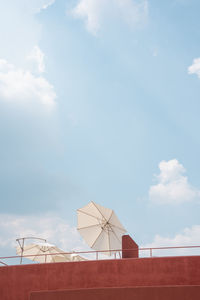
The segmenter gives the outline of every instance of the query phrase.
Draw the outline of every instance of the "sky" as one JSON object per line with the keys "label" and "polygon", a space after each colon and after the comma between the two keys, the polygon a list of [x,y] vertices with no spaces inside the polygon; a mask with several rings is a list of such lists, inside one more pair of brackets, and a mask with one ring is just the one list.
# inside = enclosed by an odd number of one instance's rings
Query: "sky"
{"label": "sky", "polygon": [[92,201],[114,210],[124,227],[140,247],[188,245],[200,245],[200,182],[199,177],[200,129],[200,43],[199,18],[200,4],[199,0],[170,0],[166,1],[144,0],[9,0],[0,2],[0,181],[0,256],[15,255],[16,238],[26,236],[44,237],[64,250],[80,250],[88,248],[76,230],[76,209],[80,208]]}

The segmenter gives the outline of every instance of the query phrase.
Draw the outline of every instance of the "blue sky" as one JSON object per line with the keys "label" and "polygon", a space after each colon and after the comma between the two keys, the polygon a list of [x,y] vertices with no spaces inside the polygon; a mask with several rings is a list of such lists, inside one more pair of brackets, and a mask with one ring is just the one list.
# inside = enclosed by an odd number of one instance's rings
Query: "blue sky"
{"label": "blue sky", "polygon": [[9,0],[0,4],[0,34],[1,38],[0,57],[0,159],[1,163],[0,174],[0,254],[14,254],[15,237],[32,234],[43,236],[65,249],[82,249],[84,245],[75,230],[76,222],[76,210],[92,200],[109,208],[113,208],[130,235],[142,246],[155,245],[200,244],[200,224],[199,215],[200,201],[199,162],[200,142],[199,134],[200,88],[200,44],[199,19],[200,3],[196,0],[170,0],[166,1],[146,0],[54,0],[14,1]]}

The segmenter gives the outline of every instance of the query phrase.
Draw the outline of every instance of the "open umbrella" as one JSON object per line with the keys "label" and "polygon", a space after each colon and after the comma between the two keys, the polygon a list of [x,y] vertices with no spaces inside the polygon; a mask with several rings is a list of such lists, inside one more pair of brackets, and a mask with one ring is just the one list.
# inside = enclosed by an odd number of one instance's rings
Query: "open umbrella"
{"label": "open umbrella", "polygon": [[22,248],[18,246],[17,249],[16,253],[21,256],[22,256],[22,252],[23,250],[23,256],[26,256],[26,258],[42,263],[57,262],[63,262],[72,261],[71,256],[70,254],[65,254],[64,251],[56,247],[57,246],[44,242],[46,243],[34,243],[26,245],[23,249]]}
{"label": "open umbrella", "polygon": [[86,242],[91,248],[99,251],[104,250],[108,250],[104,254],[110,255],[114,252],[110,250],[117,250],[121,249],[122,245],[122,236],[126,231],[118,219],[113,210],[104,207],[92,201],[84,207],[77,210],[78,218],[78,227],[77,229]]}

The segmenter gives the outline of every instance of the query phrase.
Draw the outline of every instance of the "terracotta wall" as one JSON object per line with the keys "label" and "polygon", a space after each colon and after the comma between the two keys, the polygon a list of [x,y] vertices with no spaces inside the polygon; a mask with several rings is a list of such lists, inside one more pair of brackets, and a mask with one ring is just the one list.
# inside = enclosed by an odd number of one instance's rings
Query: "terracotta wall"
{"label": "terracotta wall", "polygon": [[153,286],[196,285],[200,285],[200,256],[185,257],[148,258],[140,258],[94,261],[90,261],[63,263],[42,264],[22,265],[16,266],[0,267],[0,300],[28,300],[31,291],[58,290],[90,288],[115,287]]}
{"label": "terracotta wall", "polygon": [[128,235],[123,235],[122,238],[122,258],[138,258],[139,256],[139,247],[135,241]]}

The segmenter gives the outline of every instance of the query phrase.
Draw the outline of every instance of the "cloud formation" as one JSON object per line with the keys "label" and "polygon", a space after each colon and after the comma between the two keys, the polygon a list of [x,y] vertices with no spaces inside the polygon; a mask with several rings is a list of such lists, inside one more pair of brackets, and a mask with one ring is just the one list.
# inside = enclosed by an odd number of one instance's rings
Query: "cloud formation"
{"label": "cloud formation", "polygon": [[42,31],[42,27],[40,23],[40,20],[37,16],[37,14],[46,9],[56,1],[52,0],[36,0],[32,1],[22,0],[8,0],[6,1],[1,1],[0,8],[0,34],[1,38],[0,57],[6,58],[9,61],[13,60],[11,61],[15,64],[22,61],[23,57],[36,45],[41,41]]}
{"label": "cloud formation", "polygon": [[115,18],[121,19],[129,25],[132,26],[144,21],[146,19],[148,12],[148,7],[147,0],[109,0],[111,1],[103,0],[80,0],[76,6],[72,11],[74,17],[82,19],[85,23],[86,27],[88,31],[95,35],[101,28],[104,24],[108,20]]}
{"label": "cloud formation", "polygon": [[36,65],[36,68],[37,72],[41,73],[45,72],[45,67],[44,58],[45,56],[41,49],[36,45],[32,50],[28,56],[27,55],[27,60],[31,61],[32,62]]}
{"label": "cloud formation", "polygon": [[44,0],[41,2],[42,6],[41,9],[46,9],[50,6],[56,1],[54,0],[50,0],[46,1],[48,0],[44,1]]}
{"label": "cloud formation", "polygon": [[150,187],[149,192],[149,196],[151,201],[161,204],[178,204],[194,200],[197,198],[200,198],[200,190],[195,188],[188,182],[188,178],[183,175],[186,171],[184,167],[175,159],[167,161],[161,161],[159,164],[160,174],[156,176],[158,183]]}
{"label": "cloud formation", "polygon": [[[35,14],[39,13],[41,11],[46,9],[50,6],[56,1],[54,0],[38,0],[30,1],[24,0],[21,0],[17,1],[19,5],[18,6],[23,9],[30,13]],[[9,1],[11,0],[7,0]]]}
{"label": "cloud formation", "polygon": [[15,248],[17,245],[16,238],[25,237],[38,237],[47,239],[47,241],[56,245],[65,251],[70,251],[74,250],[79,251],[85,249],[85,245],[75,227],[70,226],[65,220],[54,214],[33,215],[27,215],[23,216],[6,214],[0,214],[0,254],[6,256],[7,250],[11,253],[15,254]]}
{"label": "cloud formation", "polygon": [[24,104],[25,103],[39,103],[49,111],[55,106],[55,102],[56,94],[53,87],[45,78],[41,76],[37,76],[33,75],[30,71],[15,67],[15,66],[9,63],[5,59],[0,59],[0,101],[6,101],[12,103]]}
{"label": "cloud formation", "polygon": [[188,67],[188,73],[191,74],[195,74],[199,77],[197,78],[200,78],[200,58],[197,58],[193,60],[193,64],[192,65]]}
{"label": "cloud formation", "polygon": [[[168,247],[172,247],[193,246],[199,246],[200,244],[200,225],[193,225],[192,227],[183,229],[180,233],[177,234],[173,237],[165,237],[158,234],[154,236],[153,242],[145,245],[142,247],[147,248]],[[180,249],[158,250],[153,250],[153,255],[159,256],[160,254],[161,256],[168,255],[192,255],[196,254],[199,255],[200,248],[180,248]],[[149,256],[149,254],[147,250],[143,251],[141,251],[141,255],[144,256]]]}

